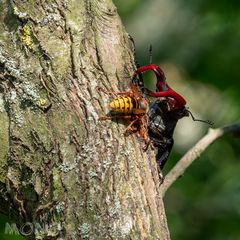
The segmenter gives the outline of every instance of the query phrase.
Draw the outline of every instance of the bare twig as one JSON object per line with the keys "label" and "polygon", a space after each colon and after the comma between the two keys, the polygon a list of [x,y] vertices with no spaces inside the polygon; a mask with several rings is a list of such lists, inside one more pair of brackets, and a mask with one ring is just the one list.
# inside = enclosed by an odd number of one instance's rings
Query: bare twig
{"label": "bare twig", "polygon": [[232,132],[240,132],[240,123],[236,123],[222,128],[214,129],[209,129],[208,133],[193,146],[178,162],[170,171],[166,176],[164,182],[161,186],[162,195],[164,196],[166,191],[167,191],[172,184],[182,175],[192,162],[199,157],[202,152],[211,144],[220,137],[227,133]]}

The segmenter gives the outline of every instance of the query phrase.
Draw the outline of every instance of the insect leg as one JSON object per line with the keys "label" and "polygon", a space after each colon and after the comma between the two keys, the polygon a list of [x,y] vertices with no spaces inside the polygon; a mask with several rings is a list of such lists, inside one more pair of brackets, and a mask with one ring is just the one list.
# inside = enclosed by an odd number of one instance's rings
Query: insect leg
{"label": "insect leg", "polygon": [[151,145],[152,148],[152,144],[148,134],[148,125],[147,121],[146,116],[143,116],[141,119],[139,134],[142,139],[144,140],[145,144],[145,145],[142,149],[144,150],[142,151],[147,151],[148,147]]}
{"label": "insect leg", "polygon": [[166,143],[159,144],[158,146],[156,146],[158,150],[157,153],[156,159],[158,164],[159,165],[161,170],[162,170],[169,156],[174,143],[173,139],[168,140]]}
{"label": "insect leg", "polygon": [[164,176],[162,170],[159,165],[157,166],[158,172],[158,173],[160,181],[160,186],[164,181]]}
{"label": "insect leg", "polygon": [[104,90],[102,87],[97,87],[97,91],[102,92],[108,95],[114,95],[115,97],[119,95],[123,95],[130,96],[132,95],[132,92],[131,91],[121,92],[112,92]]}
{"label": "insect leg", "polygon": [[102,87],[98,87],[96,88],[98,92],[102,92],[108,95],[112,95],[116,96],[119,94],[117,93],[104,90]]}
{"label": "insect leg", "polygon": [[132,133],[133,132],[133,128],[131,127],[140,119],[136,118],[138,119],[133,120],[126,128],[124,131],[124,135],[128,135]]}
{"label": "insect leg", "polygon": [[111,116],[103,116],[98,119],[101,121],[113,119],[131,119],[132,117],[132,115],[113,115]]}

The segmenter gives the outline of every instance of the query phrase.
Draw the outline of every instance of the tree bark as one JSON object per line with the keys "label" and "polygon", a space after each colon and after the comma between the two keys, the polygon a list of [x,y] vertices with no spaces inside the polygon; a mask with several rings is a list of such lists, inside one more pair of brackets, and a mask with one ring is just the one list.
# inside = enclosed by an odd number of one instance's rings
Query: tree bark
{"label": "tree bark", "polygon": [[1,127],[0,136],[1,145],[0,158],[0,167],[1,211],[17,221],[19,227],[28,222],[34,225],[34,231],[29,231],[29,238],[40,239],[170,239],[162,199],[159,190],[159,179],[154,154],[150,149],[145,154],[142,150],[143,144],[135,136],[123,137],[124,126],[113,121],[105,122],[98,121],[98,117],[106,114],[109,97],[97,91],[97,87],[116,91],[125,90],[129,84],[135,67],[131,42],[120,20],[115,7],[111,0],[59,1],[24,1],[16,0],[12,1],[2,0],[0,7],[0,120]]}

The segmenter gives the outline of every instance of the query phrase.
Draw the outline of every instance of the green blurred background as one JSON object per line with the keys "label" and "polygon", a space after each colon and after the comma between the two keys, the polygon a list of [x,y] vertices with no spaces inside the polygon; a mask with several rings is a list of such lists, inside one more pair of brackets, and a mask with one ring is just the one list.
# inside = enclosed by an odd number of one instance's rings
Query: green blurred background
{"label": "green blurred background", "polygon": [[[144,65],[149,63],[148,44],[153,43],[153,62],[159,64],[165,72],[169,84],[186,98],[187,104],[196,117],[213,121],[217,127],[240,121],[240,86],[239,75],[240,53],[240,0],[234,0],[190,0],[114,0],[127,32],[135,39],[137,57],[140,64]],[[174,185],[167,193],[165,200],[167,215],[172,239],[197,240],[240,240],[240,148],[239,139],[229,135],[219,140],[209,147],[200,157]],[[206,133],[208,126],[193,121],[189,118],[181,119],[175,132],[175,142],[174,149],[164,169],[166,173],[186,151],[202,136]]]}

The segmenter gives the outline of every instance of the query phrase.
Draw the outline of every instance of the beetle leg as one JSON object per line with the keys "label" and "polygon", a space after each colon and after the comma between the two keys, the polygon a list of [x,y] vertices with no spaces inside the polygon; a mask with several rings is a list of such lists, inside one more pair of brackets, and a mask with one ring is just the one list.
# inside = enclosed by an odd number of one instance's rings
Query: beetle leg
{"label": "beetle leg", "polygon": [[157,162],[160,167],[160,169],[164,169],[163,168],[169,156],[174,143],[173,139],[168,140],[170,141],[160,143],[159,145],[156,145],[157,149],[157,154],[156,158]]}
{"label": "beetle leg", "polygon": [[157,169],[158,167],[158,173],[160,181],[160,185],[164,182],[164,178],[165,178],[163,173],[162,170],[158,164]]}

